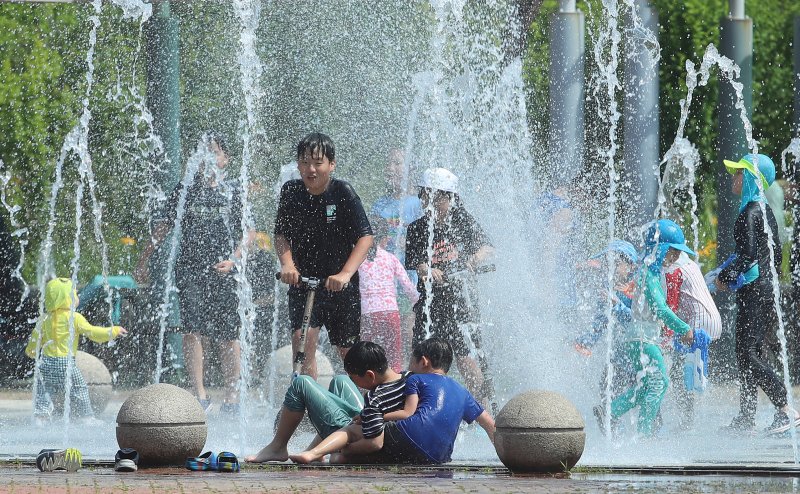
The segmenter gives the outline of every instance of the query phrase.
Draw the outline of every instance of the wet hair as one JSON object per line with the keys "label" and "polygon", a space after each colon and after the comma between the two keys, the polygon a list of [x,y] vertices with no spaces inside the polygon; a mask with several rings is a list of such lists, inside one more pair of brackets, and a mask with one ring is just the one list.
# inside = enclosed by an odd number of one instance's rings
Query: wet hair
{"label": "wet hair", "polygon": [[434,369],[439,369],[447,373],[452,365],[453,357],[453,351],[451,345],[444,339],[437,337],[432,337],[414,346],[412,353],[414,359],[418,361],[423,357],[427,357]]}
{"label": "wet hair", "polygon": [[331,138],[324,134],[315,132],[307,135],[298,143],[296,151],[296,156],[298,160],[302,158],[307,154],[313,156],[320,155],[325,157],[330,161],[335,161],[335,146]]}
{"label": "wet hair", "polygon": [[370,370],[380,375],[384,374],[388,368],[388,361],[384,349],[379,345],[375,343],[367,341],[360,341],[351,347],[344,359],[344,368],[347,373],[356,375],[363,376]]}

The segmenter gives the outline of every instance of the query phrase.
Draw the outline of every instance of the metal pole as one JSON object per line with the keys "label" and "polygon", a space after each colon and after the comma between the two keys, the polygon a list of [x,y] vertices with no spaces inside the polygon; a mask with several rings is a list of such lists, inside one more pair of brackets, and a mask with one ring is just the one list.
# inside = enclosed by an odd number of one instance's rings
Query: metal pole
{"label": "metal pole", "polygon": [[572,6],[572,11],[563,11],[554,13],[551,19],[550,36],[550,64],[549,68],[550,92],[550,108],[549,151],[553,162],[558,164],[554,178],[556,185],[564,185],[572,180],[582,165],[583,154],[584,112],[584,15],[580,10],[576,10],[573,2],[562,2],[562,8]]}
{"label": "metal pole", "polygon": [[[625,58],[623,86],[625,96],[623,106],[624,128],[623,151],[624,166],[623,173],[623,182],[630,185],[627,196],[631,198],[623,213],[622,221],[623,227],[633,233],[633,229],[651,219],[657,203],[659,160],[659,83],[658,63],[650,55],[641,37],[629,37],[625,42],[626,52],[635,54]],[[636,7],[642,26],[657,38],[658,32],[658,17],[646,0],[637,0]]]}
{"label": "metal pole", "polygon": [[795,137],[800,137],[800,15],[794,17],[794,32],[793,55],[794,76],[793,80],[794,90],[794,133]]}
{"label": "metal pole", "polygon": [[729,14],[730,18],[735,19],[745,19],[745,0],[729,0]]}
{"label": "metal pole", "polygon": [[[147,61],[147,105],[153,117],[153,130],[162,140],[164,148],[164,155],[160,170],[155,172],[153,179],[167,197],[180,181],[182,165],[181,158],[180,123],[179,48],[179,28],[177,20],[170,14],[170,4],[168,0],[154,2],[154,14],[145,26]],[[157,307],[163,299],[167,267],[168,249],[163,247],[170,244],[169,237],[161,243],[161,247],[150,259],[150,278],[152,282],[148,292],[153,307]],[[182,364],[182,343],[181,334],[169,333],[166,338],[177,372],[174,380],[180,379]],[[168,327],[173,329],[181,324],[177,297],[173,295],[170,300],[171,306]],[[153,221],[158,221],[161,211],[154,211]]]}
{"label": "metal pole", "polygon": [[165,156],[168,161],[156,177],[156,182],[167,192],[172,190],[180,180],[181,160],[180,130],[179,53],[179,29],[177,20],[171,16],[169,0],[163,0],[154,5],[155,14],[147,23],[145,31],[148,60],[147,69],[147,105],[153,116],[154,131],[161,137],[164,145]]}
{"label": "metal pole", "polygon": [[576,10],[576,0],[559,0],[559,11],[562,13],[574,13]]}
{"label": "metal pole", "polygon": [[[721,262],[734,252],[733,225],[738,213],[739,198],[731,192],[731,177],[722,164],[723,159],[737,160],[748,152],[745,133],[739,110],[735,108],[736,94],[729,81],[720,79],[718,115],[718,152],[715,164],[718,204],[717,261]],[[731,2],[732,10],[738,17],[725,17],[721,19],[721,38],[720,42],[721,54],[733,60],[740,68],[740,81],[743,85],[743,95],[748,117],[752,116],[752,76],[753,30],[752,20],[744,15],[743,9]],[[723,337],[722,360],[734,368],[732,329],[735,323],[735,301],[728,291],[718,295],[716,300],[722,316],[724,327],[731,329]]]}
{"label": "metal pole", "polygon": [[[792,241],[790,248],[791,287],[787,312],[790,328],[788,332],[791,354],[797,356],[800,345],[800,319],[797,315],[800,307],[800,204],[795,196],[790,202],[793,220]],[[794,109],[793,134],[794,138],[800,138],[800,16],[794,16],[794,22],[793,65],[794,69],[793,81],[794,93]],[[794,161],[787,163],[787,179],[791,181],[795,191],[800,183],[800,174]],[[796,378],[800,373],[800,359],[790,359],[791,370],[790,374]],[[800,157],[787,156],[787,160],[800,159]]]}

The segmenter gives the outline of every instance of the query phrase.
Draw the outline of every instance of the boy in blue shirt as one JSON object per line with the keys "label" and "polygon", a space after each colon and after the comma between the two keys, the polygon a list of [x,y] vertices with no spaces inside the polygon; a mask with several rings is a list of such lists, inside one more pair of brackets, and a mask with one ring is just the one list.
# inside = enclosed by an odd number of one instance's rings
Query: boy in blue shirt
{"label": "boy in blue shirt", "polygon": [[331,462],[365,463],[442,464],[450,461],[455,440],[462,420],[468,423],[475,421],[485,430],[493,443],[495,424],[493,418],[461,384],[446,375],[453,360],[453,351],[449,343],[441,338],[435,337],[426,340],[414,347],[409,368],[414,374],[406,379],[405,394],[407,398],[416,396],[418,400],[416,409],[411,417],[395,422],[385,422],[382,437],[382,449],[377,453],[365,456],[359,455],[362,451],[360,442],[356,443],[357,452],[349,445],[343,449],[341,456],[331,458]]}

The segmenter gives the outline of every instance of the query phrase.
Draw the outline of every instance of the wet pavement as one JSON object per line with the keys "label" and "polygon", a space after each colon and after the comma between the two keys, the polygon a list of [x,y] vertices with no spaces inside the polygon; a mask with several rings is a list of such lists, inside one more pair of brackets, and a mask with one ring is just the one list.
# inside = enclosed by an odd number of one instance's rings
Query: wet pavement
{"label": "wet pavement", "polygon": [[[192,472],[179,468],[141,470],[133,474],[113,472],[111,461],[116,450],[115,416],[129,392],[117,390],[106,411],[98,417],[102,423],[92,425],[53,423],[43,426],[32,425],[30,391],[0,391],[0,492],[26,493],[31,492],[81,493],[96,492],[222,492],[358,493],[385,492],[429,493],[464,492],[660,492],[800,492],[800,468],[795,465],[791,438],[770,438],[762,435],[728,436],[717,433],[736,411],[736,388],[718,386],[702,398],[697,409],[697,422],[692,430],[679,432],[669,420],[674,412],[665,402],[666,427],[656,439],[641,440],[628,433],[615,441],[603,437],[592,420],[586,423],[587,442],[583,457],[572,473],[555,476],[512,476],[499,461],[490,442],[479,428],[463,429],[456,443],[453,463],[441,468],[303,467],[287,464],[260,466],[246,465],[239,474]],[[208,438],[204,450],[232,451],[239,455],[253,453],[270,440],[275,409],[253,398],[248,412],[241,418],[226,417],[214,410],[208,415]],[[65,472],[41,473],[33,464],[33,458],[41,447],[78,447],[83,453],[86,467],[71,475]],[[772,409],[763,397],[759,404],[759,425],[770,423]],[[305,431],[289,444],[290,451],[300,450],[313,436]]]}
{"label": "wet pavement", "polygon": [[640,493],[797,492],[800,488],[800,478],[778,471],[748,476],[742,473],[689,475],[685,474],[657,474],[604,471],[577,471],[571,474],[551,475],[511,475],[505,469],[493,466],[465,465],[431,469],[417,468],[377,468],[371,467],[323,468],[286,465],[246,467],[239,473],[192,472],[177,468],[148,469],[132,473],[118,473],[107,467],[89,467],[72,474],[64,472],[41,473],[32,465],[0,466],[0,492],[27,493],[69,493],[73,494],[115,492],[138,493],[251,492],[351,494],[395,492],[400,493],[463,493],[467,492],[518,493],[525,492],[580,493],[600,492],[617,493],[635,492]]}

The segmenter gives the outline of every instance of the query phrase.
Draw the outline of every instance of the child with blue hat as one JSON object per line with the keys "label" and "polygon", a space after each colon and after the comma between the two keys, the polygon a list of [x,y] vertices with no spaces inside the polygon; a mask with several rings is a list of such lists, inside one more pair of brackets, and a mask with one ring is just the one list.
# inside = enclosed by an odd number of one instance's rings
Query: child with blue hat
{"label": "child with blue hat", "polygon": [[[592,298],[594,313],[590,328],[575,339],[574,346],[577,352],[588,357],[592,355],[592,349],[611,326],[617,328],[629,323],[631,319],[631,301],[632,277],[638,263],[638,254],[636,248],[629,242],[614,238],[606,248],[592,256],[588,261],[578,266],[595,275],[587,278],[587,291],[594,294],[597,289],[604,296]],[[624,340],[619,337],[625,331],[613,330],[611,365],[611,387],[610,391],[612,399],[631,386],[636,381],[636,374],[625,350]],[[603,372],[600,381],[601,399],[602,405],[595,407],[594,412],[603,425],[603,408],[607,402],[606,385],[608,377],[607,372]],[[607,276],[611,270],[613,288],[609,293]],[[610,320],[608,310],[609,298],[611,305]]]}
{"label": "child with blue hat", "polygon": [[640,434],[650,436],[656,432],[656,419],[669,382],[667,371],[659,344],[662,324],[681,336],[686,344],[691,344],[693,339],[693,329],[678,317],[667,305],[665,292],[661,282],[661,268],[673,261],[681,251],[694,254],[685,244],[682,233],[676,224],[668,220],[660,220],[651,227],[646,240],[643,262],[635,277],[637,286],[633,295],[631,307],[631,323],[623,326],[624,349],[636,375],[636,382],[611,402],[611,420],[615,421],[634,408],[639,408],[637,429]]}
{"label": "child with blue hat", "polygon": [[[735,258],[719,272],[715,284],[720,291],[736,288],[737,313],[736,324],[736,352],[740,385],[740,413],[725,430],[733,432],[748,432],[754,430],[757,401],[757,387],[761,387],[777,409],[773,424],[764,431],[770,434],[783,433],[800,424],[800,413],[790,408],[787,397],[787,390],[778,376],[761,356],[761,349],[767,328],[774,329],[777,322],[773,286],[776,281],[771,273],[781,271],[782,253],[778,238],[778,225],[764,193],[775,180],[776,172],[774,163],[768,156],[761,154],[747,154],[737,162],[724,160],[727,171],[733,175],[732,192],[741,196],[739,214],[734,224]],[[749,277],[749,282],[742,284],[742,280]]]}

